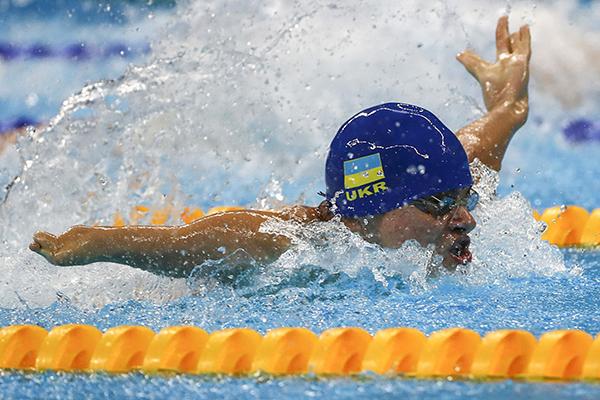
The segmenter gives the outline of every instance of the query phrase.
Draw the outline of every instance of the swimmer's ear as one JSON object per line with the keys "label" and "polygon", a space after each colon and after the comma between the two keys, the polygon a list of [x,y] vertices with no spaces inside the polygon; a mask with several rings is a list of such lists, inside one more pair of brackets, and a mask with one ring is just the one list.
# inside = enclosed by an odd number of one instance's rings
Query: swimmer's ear
{"label": "swimmer's ear", "polygon": [[334,213],[331,211],[332,205],[331,201],[325,200],[321,202],[317,208],[318,213],[320,221],[328,221],[334,218]]}

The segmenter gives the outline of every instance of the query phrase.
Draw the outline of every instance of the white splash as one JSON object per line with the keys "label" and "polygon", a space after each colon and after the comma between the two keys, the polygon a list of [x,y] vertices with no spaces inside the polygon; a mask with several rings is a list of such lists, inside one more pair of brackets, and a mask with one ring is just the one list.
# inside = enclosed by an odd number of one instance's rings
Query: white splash
{"label": "white splash", "polygon": [[[495,19],[506,11],[506,1],[423,4],[416,0],[371,3],[315,1],[297,2],[263,1],[232,2],[213,1],[182,4],[160,42],[152,46],[157,58],[147,66],[131,67],[121,79],[92,84],[67,100],[48,128],[21,137],[17,145],[18,157],[11,151],[0,157],[1,183],[15,181],[0,208],[0,263],[4,269],[0,306],[16,306],[21,300],[41,305],[54,299],[58,291],[82,304],[94,306],[131,297],[162,301],[187,292],[178,281],[165,280],[125,267],[106,264],[66,269],[50,267],[43,259],[25,250],[34,230],[47,230],[58,233],[75,224],[110,223],[115,210],[127,211],[136,204],[162,204],[167,196],[175,206],[190,205],[208,206],[232,204],[318,202],[316,192],[324,188],[322,168],[328,144],[339,125],[358,110],[386,101],[402,101],[427,107],[454,130],[481,115],[479,88],[453,57],[467,46],[492,57]],[[537,240],[539,226],[531,219],[531,209],[518,193],[502,199],[491,199],[475,213],[480,222],[472,240],[475,257],[470,275],[473,280],[533,273],[550,274],[565,270],[557,250]],[[410,243],[395,252],[364,243],[339,226],[318,234],[335,236],[337,241],[329,248],[311,247],[302,240],[275,264],[279,269],[312,263],[353,274],[364,264],[378,271],[378,280],[395,273],[412,274],[431,262],[432,256]],[[525,1],[511,5],[511,26],[531,21],[534,34],[532,101],[555,104],[554,91],[545,91],[548,75],[534,73],[558,62],[567,43],[555,52],[543,50],[545,43],[556,43],[566,29],[571,37],[584,37],[586,31],[570,25],[565,9],[555,10],[555,2],[541,4]],[[585,76],[587,82],[600,82],[594,65],[562,71],[566,80],[572,75]],[[598,50],[600,41],[586,41],[590,49]],[[597,86],[589,85],[590,99],[599,93]],[[561,107],[547,108],[560,117]],[[590,15],[598,12],[600,6],[591,6]]]}

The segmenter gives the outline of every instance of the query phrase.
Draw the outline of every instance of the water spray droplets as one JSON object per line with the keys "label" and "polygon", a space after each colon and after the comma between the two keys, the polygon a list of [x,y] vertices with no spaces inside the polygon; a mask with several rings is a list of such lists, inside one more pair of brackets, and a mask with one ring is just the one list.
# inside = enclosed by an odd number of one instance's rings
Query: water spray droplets
{"label": "water spray droplets", "polygon": [[406,172],[411,175],[418,175],[416,174],[424,175],[426,172],[426,168],[424,165],[418,164],[420,165],[409,165],[411,166],[407,167]]}

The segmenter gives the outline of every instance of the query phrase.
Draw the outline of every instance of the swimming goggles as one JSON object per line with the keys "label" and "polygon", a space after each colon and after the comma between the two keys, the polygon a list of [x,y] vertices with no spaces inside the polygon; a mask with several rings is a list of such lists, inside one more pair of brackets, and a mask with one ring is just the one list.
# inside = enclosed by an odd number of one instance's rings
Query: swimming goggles
{"label": "swimming goggles", "polygon": [[456,194],[456,191],[442,193],[418,199],[410,203],[421,211],[432,215],[436,217],[440,217],[445,215],[458,207],[464,207],[469,211],[473,211],[479,200],[479,196],[477,192],[472,189],[471,188],[466,196],[462,195],[462,196]]}

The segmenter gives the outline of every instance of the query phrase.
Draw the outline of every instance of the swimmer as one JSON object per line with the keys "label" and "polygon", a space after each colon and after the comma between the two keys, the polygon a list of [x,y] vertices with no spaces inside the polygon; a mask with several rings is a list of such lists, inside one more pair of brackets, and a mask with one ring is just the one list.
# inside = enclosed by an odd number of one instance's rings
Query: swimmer
{"label": "swimmer", "polygon": [[4,151],[4,150],[10,146],[10,145],[14,145],[16,142],[17,132],[15,131],[10,131],[12,132],[2,133],[0,131],[0,156]]}
{"label": "swimmer", "polygon": [[76,226],[59,236],[37,231],[29,248],[45,257],[52,264],[62,266],[82,265],[101,261],[120,263],[161,275],[186,278],[194,267],[208,260],[222,259],[241,249],[258,261],[268,262],[276,259],[291,246],[291,240],[283,235],[259,231],[262,224],[270,220],[293,221],[298,224],[329,223],[333,219],[338,220],[367,241],[391,248],[399,248],[405,241],[415,240],[423,246],[433,245],[443,259],[442,265],[451,270],[471,261],[469,234],[477,224],[470,212],[477,202],[477,194],[473,192],[469,163],[476,158],[494,170],[499,170],[508,145],[515,132],[526,122],[528,114],[528,88],[530,51],[530,33],[527,25],[509,34],[508,17],[499,18],[496,30],[497,61],[490,64],[471,51],[462,52],[456,57],[481,85],[487,113],[454,134],[430,112],[419,107],[400,103],[387,103],[361,111],[343,124],[331,143],[326,163],[326,199],[318,207],[294,206],[277,211],[246,210],[225,212],[203,217],[187,225],[166,227],[149,226],[101,227]]}

